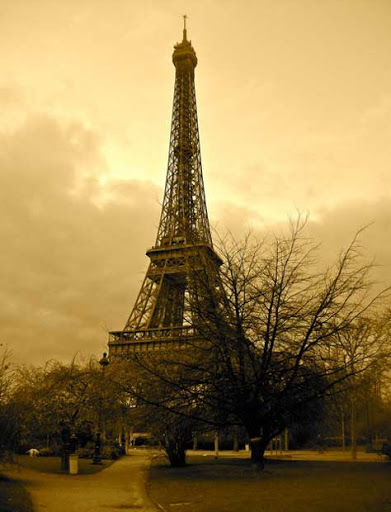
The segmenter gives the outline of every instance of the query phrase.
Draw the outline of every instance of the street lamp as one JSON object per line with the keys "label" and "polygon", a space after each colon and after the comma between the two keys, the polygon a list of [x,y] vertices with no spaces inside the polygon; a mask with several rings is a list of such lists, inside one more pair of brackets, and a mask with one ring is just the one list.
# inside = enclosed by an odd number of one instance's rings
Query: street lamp
{"label": "street lamp", "polygon": [[[98,421],[98,430],[96,434],[94,453],[92,464],[98,465],[102,464],[101,455],[101,441],[102,419],[102,383],[99,387],[99,398]],[[101,381],[103,381],[105,368],[109,365],[109,362],[106,351],[105,353],[104,351],[102,359],[100,359],[99,364],[102,370],[102,374]]]}

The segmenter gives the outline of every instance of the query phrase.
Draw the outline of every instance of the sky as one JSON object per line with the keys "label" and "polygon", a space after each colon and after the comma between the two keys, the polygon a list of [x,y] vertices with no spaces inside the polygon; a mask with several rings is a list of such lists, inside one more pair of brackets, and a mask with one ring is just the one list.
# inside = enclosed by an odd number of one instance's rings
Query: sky
{"label": "sky", "polygon": [[77,354],[86,357],[102,354],[106,347],[108,330],[122,330],[130,313],[149,262],[144,252],[155,242],[166,172],[175,68],[171,60],[173,45],[182,39],[182,14],[188,15],[188,36],[197,52],[196,85],[203,168],[210,222],[217,231],[229,229],[238,236],[250,228],[259,232],[277,230],[299,211],[310,215],[309,230],[322,244],[322,252],[335,258],[360,227],[371,224],[361,238],[368,257],[377,263],[376,278],[385,285],[391,283],[391,0],[146,0],[142,2],[131,0],[0,0],[0,343],[9,347],[16,362],[39,365],[50,359],[68,361]]}

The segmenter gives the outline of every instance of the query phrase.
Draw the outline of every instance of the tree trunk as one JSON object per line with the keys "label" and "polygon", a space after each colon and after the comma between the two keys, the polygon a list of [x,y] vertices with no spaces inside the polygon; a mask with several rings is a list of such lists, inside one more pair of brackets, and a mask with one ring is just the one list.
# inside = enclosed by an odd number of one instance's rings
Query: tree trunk
{"label": "tree trunk", "polygon": [[64,450],[61,455],[61,470],[68,471],[69,469],[69,452]]}
{"label": "tree trunk", "polygon": [[171,467],[181,467],[186,465],[186,455],[185,442],[181,439],[168,438],[170,439],[165,439],[163,445],[168,456]]}
{"label": "tree trunk", "polygon": [[125,431],[125,443],[124,447],[125,451],[125,454],[128,454],[129,450],[129,445],[130,445],[129,441],[130,437],[130,434],[127,428]]}
{"label": "tree trunk", "polygon": [[367,442],[367,449],[373,450],[373,426],[372,422],[371,405],[371,401],[369,397],[367,392],[365,396],[366,402],[366,410]]}
{"label": "tree trunk", "polygon": [[345,433],[345,413],[343,409],[342,408],[341,415],[341,425],[342,443],[342,449],[344,453],[346,448]]}
{"label": "tree trunk", "polygon": [[233,434],[233,451],[238,452],[239,450],[238,437],[238,433],[236,428],[235,427]]}
{"label": "tree trunk", "polygon": [[217,460],[219,452],[219,438],[217,432],[214,437],[214,441],[215,459]]}
{"label": "tree trunk", "polygon": [[251,438],[251,465],[254,470],[262,471],[264,468],[264,454],[266,446],[264,440],[258,437],[259,438]]}
{"label": "tree trunk", "polygon": [[355,402],[356,401],[352,400],[351,405],[350,429],[351,441],[351,455],[353,460],[357,460],[357,442],[356,421],[356,409]]}

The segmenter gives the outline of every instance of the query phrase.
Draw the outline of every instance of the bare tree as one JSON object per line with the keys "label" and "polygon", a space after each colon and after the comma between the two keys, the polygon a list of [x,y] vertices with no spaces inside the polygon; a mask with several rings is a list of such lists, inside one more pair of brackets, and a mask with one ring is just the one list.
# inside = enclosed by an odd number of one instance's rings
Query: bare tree
{"label": "bare tree", "polygon": [[0,343],[0,403],[5,402],[9,396],[12,388],[12,383],[14,370],[11,364],[11,353],[8,347]]}
{"label": "bare tree", "polygon": [[118,392],[118,388],[112,389],[109,380],[104,379],[102,369],[96,359],[92,358],[87,361],[78,361],[74,359],[70,364],[64,364],[57,361],[50,361],[42,367],[20,367],[16,370],[13,381],[12,403],[15,409],[22,412],[18,420],[17,429],[20,445],[28,444],[40,448],[45,447],[55,451],[60,450],[63,455],[63,470],[66,466],[70,450],[75,447],[76,437],[85,443],[96,438],[95,434],[99,431],[103,438],[110,437],[111,442],[106,444],[107,454],[118,439],[122,443],[122,432],[127,426],[128,407],[124,396]]}
{"label": "bare tree", "polygon": [[0,343],[0,460],[8,456],[12,451],[14,445],[18,437],[18,422],[20,414],[20,409],[15,407],[13,400],[13,386],[14,368],[11,362],[11,353],[8,347]]}
{"label": "bare tree", "polygon": [[343,368],[350,376],[344,383],[346,388],[344,394],[346,400],[345,405],[349,410],[351,449],[352,458],[357,459],[357,423],[358,403],[365,401],[370,384],[378,382],[380,373],[389,365],[391,351],[390,346],[390,337],[391,318],[388,310],[382,314],[373,314],[372,317],[362,316],[343,330],[337,333],[334,349],[336,358],[340,358],[343,362]]}
{"label": "bare tree", "polygon": [[241,242],[228,235],[220,244],[220,252],[224,262],[217,280],[206,279],[211,273],[198,273],[196,303],[191,304],[192,317],[188,319],[197,334],[194,340],[185,342],[188,349],[160,355],[158,359],[147,356],[134,356],[133,361],[153,379],[164,383],[165,392],[164,399],[148,394],[149,387],[138,389],[140,399],[179,415],[189,417],[215,427],[228,424],[244,426],[251,440],[253,466],[262,469],[264,452],[269,442],[287,426],[301,417],[316,400],[330,393],[334,386],[361,371],[379,355],[376,351],[364,357],[361,350],[352,353],[350,359],[342,358],[336,349],[344,333],[350,331],[363,314],[368,315],[386,293],[371,294],[370,272],[372,265],[364,262],[360,253],[359,233],[341,254],[335,264],[321,271],[319,263],[320,246],[305,236],[305,222],[291,223],[289,236],[275,237],[272,243],[260,243],[247,236]]}

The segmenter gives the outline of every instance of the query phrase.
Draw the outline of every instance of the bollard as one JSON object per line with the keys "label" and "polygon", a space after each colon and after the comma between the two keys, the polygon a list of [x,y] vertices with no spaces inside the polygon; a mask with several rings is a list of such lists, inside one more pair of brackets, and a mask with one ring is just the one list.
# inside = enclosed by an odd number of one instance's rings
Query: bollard
{"label": "bollard", "polygon": [[70,454],[69,457],[69,474],[78,474],[78,455],[76,454]]}

